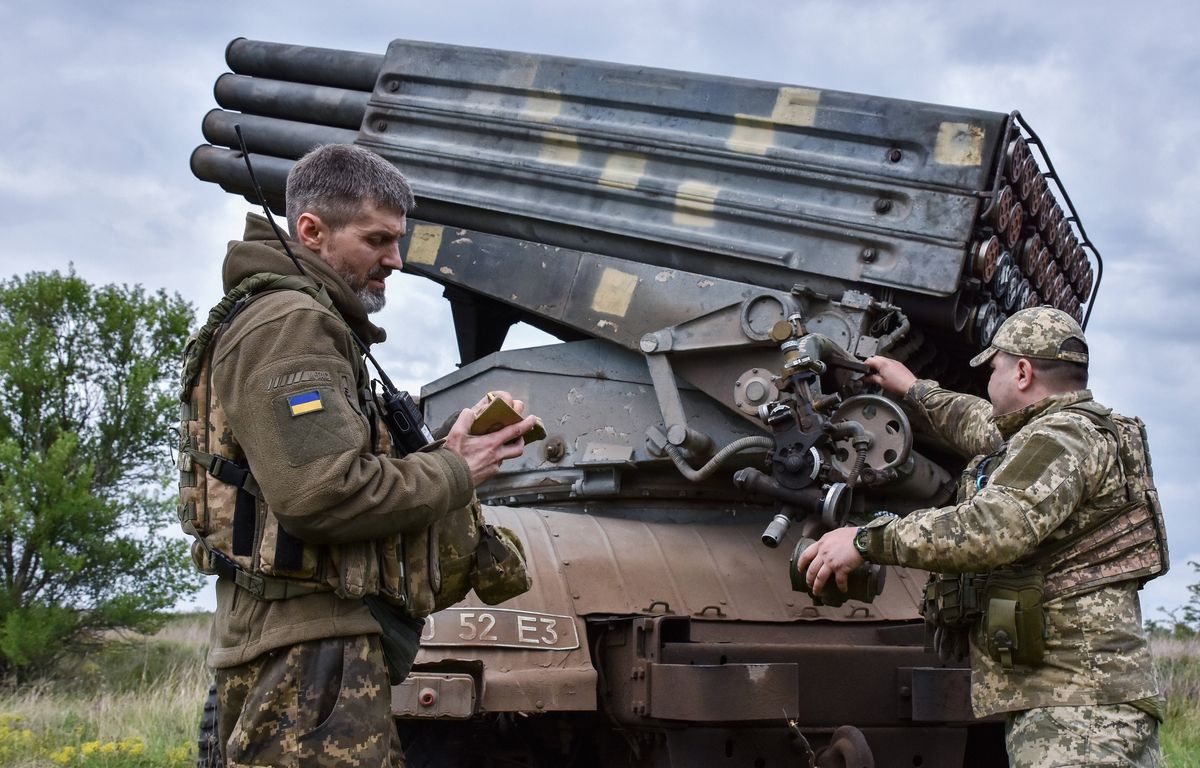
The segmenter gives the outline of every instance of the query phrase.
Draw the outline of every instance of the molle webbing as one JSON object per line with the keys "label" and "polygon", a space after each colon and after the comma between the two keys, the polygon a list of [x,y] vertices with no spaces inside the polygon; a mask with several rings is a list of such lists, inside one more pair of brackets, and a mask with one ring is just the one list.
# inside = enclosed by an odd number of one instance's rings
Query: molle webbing
{"label": "molle webbing", "polygon": [[[252,298],[271,291],[290,290],[300,291],[337,314],[325,289],[306,277],[259,273],[243,280],[211,310],[204,326],[190,339],[185,351],[181,392],[183,425],[180,449],[180,521],[185,531],[194,537],[193,556],[200,571],[232,580],[259,599],[272,600],[331,590],[316,573],[313,578],[296,579],[275,573],[312,573],[312,563],[306,563],[305,543],[282,529],[268,512],[261,490],[235,440],[228,432],[223,410],[208,381],[212,348],[220,334]],[[227,455],[216,454],[217,447]]]}
{"label": "molle webbing", "polygon": [[1045,592],[1047,599],[1072,595],[1111,583],[1136,579],[1145,581],[1165,573],[1169,565],[1164,522],[1150,468],[1149,451],[1144,427],[1139,420],[1120,417],[1120,425],[1109,410],[1091,403],[1079,403],[1065,409],[1082,414],[1099,429],[1111,435],[1117,446],[1117,459],[1124,483],[1126,502],[1116,506],[1096,524],[1064,541],[1054,543],[1054,548],[1038,552],[1035,561],[1046,575]]}
{"label": "molle webbing", "polygon": [[1041,561],[1047,564],[1045,593],[1048,599],[1076,593],[1110,583],[1137,578],[1150,578],[1163,572],[1153,516],[1147,504],[1140,504],[1122,514],[1116,514],[1100,525],[1073,539],[1065,546],[1046,555]]}

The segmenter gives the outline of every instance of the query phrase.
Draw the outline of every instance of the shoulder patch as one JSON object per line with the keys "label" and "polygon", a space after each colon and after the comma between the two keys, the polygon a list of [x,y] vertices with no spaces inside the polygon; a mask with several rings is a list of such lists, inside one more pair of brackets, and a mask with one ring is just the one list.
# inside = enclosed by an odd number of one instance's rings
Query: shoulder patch
{"label": "shoulder patch", "polygon": [[280,394],[271,400],[279,444],[291,467],[303,466],[318,458],[362,448],[366,445],[366,425],[361,416],[354,411],[343,393],[328,387],[319,386],[290,394]]}
{"label": "shoulder patch", "polygon": [[1034,433],[1016,455],[1012,456],[991,479],[990,483],[1020,490],[1026,489],[1042,476],[1048,466],[1056,460],[1065,450],[1064,446],[1047,435]]}
{"label": "shoulder patch", "polygon": [[324,408],[319,391],[314,390],[306,392],[300,393],[288,397],[287,401],[292,417],[324,410]]}

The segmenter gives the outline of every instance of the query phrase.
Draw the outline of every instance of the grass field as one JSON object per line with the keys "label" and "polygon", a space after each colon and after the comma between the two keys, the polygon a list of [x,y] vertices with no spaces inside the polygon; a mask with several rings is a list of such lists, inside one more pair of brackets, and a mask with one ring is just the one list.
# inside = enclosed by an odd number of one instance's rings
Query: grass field
{"label": "grass field", "polygon": [[[23,768],[65,766],[88,768],[183,768],[195,765],[197,727],[210,678],[203,665],[209,614],[177,616],[154,637],[113,637],[104,647],[69,665],[56,679],[28,684],[0,694],[0,768]],[[1167,721],[1160,735],[1171,768],[1200,768],[1200,639],[1153,638],[1153,647],[1158,661],[1160,680],[1169,701]]]}
{"label": "grass field", "polygon": [[1200,638],[1180,639],[1156,637],[1151,639],[1163,691],[1168,699],[1167,721],[1159,733],[1169,765],[1173,768],[1200,768]]}
{"label": "grass field", "polygon": [[197,727],[210,680],[204,664],[209,614],[177,616],[155,637],[113,637],[101,648],[65,666],[55,679],[31,683],[0,694],[0,766],[18,768],[38,766],[182,768],[195,765]]}

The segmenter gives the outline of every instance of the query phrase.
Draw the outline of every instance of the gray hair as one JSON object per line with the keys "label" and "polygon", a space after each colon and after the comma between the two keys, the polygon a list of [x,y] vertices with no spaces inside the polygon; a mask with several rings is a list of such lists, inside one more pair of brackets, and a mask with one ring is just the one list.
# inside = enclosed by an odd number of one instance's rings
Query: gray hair
{"label": "gray hair", "polygon": [[286,184],[286,215],[290,233],[294,238],[297,234],[297,220],[305,212],[315,213],[332,231],[344,227],[360,213],[365,203],[370,202],[378,207],[406,214],[415,206],[412,190],[404,176],[390,163],[370,150],[346,143],[319,146],[305,154],[289,172]]}

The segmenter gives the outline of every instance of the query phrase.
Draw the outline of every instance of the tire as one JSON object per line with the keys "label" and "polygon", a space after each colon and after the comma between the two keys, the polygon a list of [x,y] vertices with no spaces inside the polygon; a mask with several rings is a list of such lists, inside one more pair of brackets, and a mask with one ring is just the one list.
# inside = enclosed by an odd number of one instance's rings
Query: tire
{"label": "tire", "polygon": [[218,747],[217,732],[217,687],[214,682],[209,688],[202,714],[197,741],[197,768],[223,768],[223,761]]}

